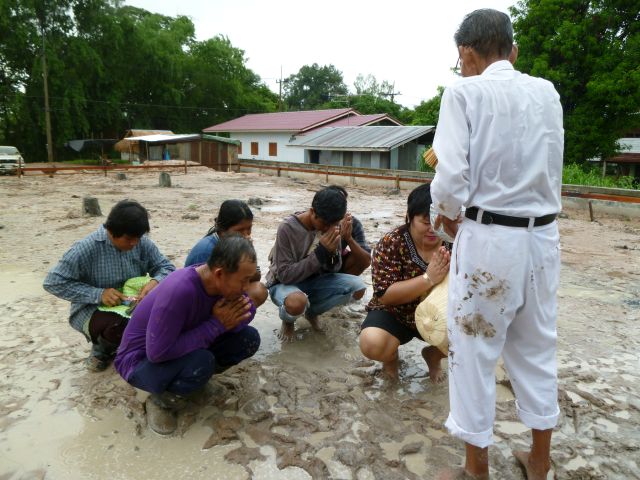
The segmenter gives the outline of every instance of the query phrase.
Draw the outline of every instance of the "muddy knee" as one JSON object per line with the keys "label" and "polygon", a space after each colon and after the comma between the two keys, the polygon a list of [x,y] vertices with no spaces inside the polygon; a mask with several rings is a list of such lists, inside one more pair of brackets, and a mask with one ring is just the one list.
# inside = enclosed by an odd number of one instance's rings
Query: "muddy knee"
{"label": "muddy knee", "polygon": [[305,311],[308,302],[307,297],[304,293],[300,292],[296,292],[287,296],[284,302],[285,309],[288,314],[294,316],[302,315]]}

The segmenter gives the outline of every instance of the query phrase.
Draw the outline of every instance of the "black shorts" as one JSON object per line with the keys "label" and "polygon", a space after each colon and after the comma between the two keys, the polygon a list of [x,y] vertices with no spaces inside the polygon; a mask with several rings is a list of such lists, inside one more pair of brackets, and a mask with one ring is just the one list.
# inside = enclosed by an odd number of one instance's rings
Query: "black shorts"
{"label": "black shorts", "polygon": [[368,312],[366,317],[361,326],[361,330],[370,327],[376,327],[384,330],[397,338],[402,345],[407,343],[414,338],[422,339],[417,331],[399,322],[394,315],[387,311],[383,310],[373,310]]}

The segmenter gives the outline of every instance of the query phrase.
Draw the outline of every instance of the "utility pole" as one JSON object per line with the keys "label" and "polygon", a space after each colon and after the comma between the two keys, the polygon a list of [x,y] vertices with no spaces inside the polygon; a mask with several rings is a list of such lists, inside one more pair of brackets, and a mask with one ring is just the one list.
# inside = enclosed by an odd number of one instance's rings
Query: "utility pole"
{"label": "utility pole", "polygon": [[46,129],[48,162],[53,164],[53,148],[51,128],[50,111],[49,105],[48,84],[47,70],[45,52],[45,37],[44,26],[41,22],[42,46],[42,66],[43,72],[44,94],[44,101],[45,119]]}
{"label": "utility pole", "polygon": [[278,109],[279,111],[283,111],[282,92],[282,82],[286,83],[289,81],[286,79],[283,80],[282,75],[282,68],[281,66],[280,78],[275,80],[277,84],[278,82],[279,86]]}
{"label": "utility pole", "polygon": [[401,95],[401,92],[394,92],[395,88],[395,81],[394,83],[391,92],[381,93],[380,94],[380,95],[388,97],[391,97],[391,102],[394,103],[394,97],[397,95]]}

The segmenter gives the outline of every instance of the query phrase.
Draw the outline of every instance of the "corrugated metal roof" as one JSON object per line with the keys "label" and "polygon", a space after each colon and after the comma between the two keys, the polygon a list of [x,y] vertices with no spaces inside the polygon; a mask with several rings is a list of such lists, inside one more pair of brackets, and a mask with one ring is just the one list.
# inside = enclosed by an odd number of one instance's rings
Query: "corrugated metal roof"
{"label": "corrugated metal roof", "polygon": [[204,129],[203,132],[233,132],[256,131],[283,131],[300,132],[313,128],[351,113],[358,114],[352,108],[345,108],[343,109],[317,110],[293,112],[279,112],[273,113],[251,114],[212,126]]}
{"label": "corrugated metal roof", "polygon": [[640,153],[640,138],[630,137],[632,138],[621,138],[617,141],[622,146],[621,154],[630,153]]}
{"label": "corrugated metal roof", "polygon": [[363,126],[385,120],[389,121],[395,124],[400,126],[402,124],[387,114],[369,114],[365,115],[353,115],[345,117],[330,123],[325,126],[329,127],[358,126]]}
{"label": "corrugated metal roof", "polygon": [[152,135],[146,135],[133,137],[129,137],[122,139],[125,141],[135,141],[158,142],[167,142],[183,140],[189,140],[198,139],[200,136],[200,134],[179,134],[171,135],[156,134]]}
{"label": "corrugated metal roof", "polygon": [[356,127],[327,127],[299,138],[287,146],[330,150],[376,150],[387,151],[416,139],[434,130],[434,126],[360,126]]}
{"label": "corrugated metal roof", "polygon": [[202,138],[206,140],[212,140],[230,144],[239,145],[240,145],[241,141],[239,140],[218,136],[206,134],[202,134]]}

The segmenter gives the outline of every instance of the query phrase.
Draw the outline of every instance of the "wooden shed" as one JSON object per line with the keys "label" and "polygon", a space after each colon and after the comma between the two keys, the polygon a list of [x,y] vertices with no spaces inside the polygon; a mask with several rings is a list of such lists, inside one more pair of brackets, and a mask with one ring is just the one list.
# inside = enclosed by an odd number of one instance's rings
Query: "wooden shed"
{"label": "wooden shed", "polygon": [[198,159],[194,158],[194,148],[192,148],[192,160],[198,161],[204,166],[220,171],[239,171],[238,150],[241,141],[223,137],[212,135],[203,134],[199,143],[198,154]]}

